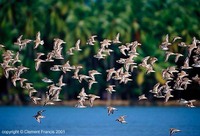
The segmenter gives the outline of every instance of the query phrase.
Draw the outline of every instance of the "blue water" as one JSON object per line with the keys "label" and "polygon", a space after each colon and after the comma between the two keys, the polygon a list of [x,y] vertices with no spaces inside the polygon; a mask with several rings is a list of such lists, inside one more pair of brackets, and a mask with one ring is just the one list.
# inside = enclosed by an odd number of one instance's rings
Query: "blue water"
{"label": "blue water", "polygon": [[[173,107],[116,107],[119,109],[112,115],[108,116],[106,107],[96,107],[83,109],[79,109],[71,107],[5,107],[0,107],[0,135],[14,135],[14,132],[10,131],[16,131],[16,135],[22,136],[24,135],[35,136],[40,135],[51,136],[55,135],[60,136],[64,135],[69,136],[169,136],[169,128],[177,128],[183,131],[179,133],[173,135],[178,136],[200,136],[200,108]],[[40,124],[32,117],[37,111],[43,109],[47,110],[43,114],[45,117]],[[129,124],[121,124],[115,121],[116,118],[121,115],[127,115],[126,119]],[[39,133],[35,135],[32,131],[36,131]],[[10,134],[5,134],[5,131],[10,132]]]}

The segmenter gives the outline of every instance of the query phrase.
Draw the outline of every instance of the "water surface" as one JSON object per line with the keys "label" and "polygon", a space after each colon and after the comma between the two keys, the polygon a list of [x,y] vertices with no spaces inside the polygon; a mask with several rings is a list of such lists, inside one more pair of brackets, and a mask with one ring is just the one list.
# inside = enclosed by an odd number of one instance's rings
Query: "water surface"
{"label": "water surface", "polygon": [[[173,135],[182,136],[200,136],[200,108],[174,107],[116,107],[119,109],[112,115],[108,116],[106,107],[96,107],[83,109],[79,109],[72,107],[63,107],[57,106],[59,107],[0,107],[0,135],[11,135],[15,133],[22,136],[25,135],[46,135],[53,135],[80,136],[169,136],[169,128],[177,128],[182,130],[182,132]],[[42,120],[40,125],[32,116],[36,114],[37,111],[43,109],[47,110],[42,114],[46,117]],[[115,121],[120,115],[127,115],[126,121],[127,119],[128,124],[121,124]],[[4,134],[9,133],[11,134]]]}

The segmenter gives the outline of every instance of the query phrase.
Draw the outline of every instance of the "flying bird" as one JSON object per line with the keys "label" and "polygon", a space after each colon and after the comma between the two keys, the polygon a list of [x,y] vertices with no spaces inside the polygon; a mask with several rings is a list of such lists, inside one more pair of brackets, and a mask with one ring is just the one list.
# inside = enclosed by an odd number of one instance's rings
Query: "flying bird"
{"label": "flying bird", "polygon": [[88,94],[90,105],[90,107],[92,107],[94,103],[95,98],[96,99],[99,99],[101,97],[93,94]]}
{"label": "flying bird", "polygon": [[117,108],[109,106],[108,105],[107,110],[108,115],[113,114],[114,114],[114,111],[117,111]]}
{"label": "flying bird", "polygon": [[44,60],[40,59],[35,59],[35,70],[38,71],[40,66],[42,62],[46,62]]}
{"label": "flying bird", "polygon": [[147,100],[147,96],[146,98],[145,94],[143,94],[138,97],[139,101],[142,100]]}
{"label": "flying bird", "polygon": [[118,33],[114,40],[112,42],[115,44],[122,43],[119,41],[120,33]]}
{"label": "flying bird", "polygon": [[177,40],[181,40],[183,38],[178,36],[173,38],[172,43],[176,42]]}
{"label": "flying bird", "polygon": [[34,40],[35,45],[34,48],[34,49],[38,48],[39,45],[43,45],[44,43],[43,39],[42,41],[40,37],[40,33],[39,31],[36,35],[36,40]]}
{"label": "flying bird", "polygon": [[125,119],[126,115],[122,115],[124,116],[121,116],[117,119],[115,120],[123,124],[127,124],[126,120]]}
{"label": "flying bird", "polygon": [[108,85],[108,86],[105,90],[109,92],[111,94],[113,93],[111,92],[116,92],[116,90],[114,90],[115,85]]}
{"label": "flying bird", "polygon": [[46,110],[41,110],[39,111],[38,111],[36,115],[33,116],[39,124],[40,122],[41,124],[41,120],[39,119],[44,118],[46,117],[41,114]]}
{"label": "flying bird", "polygon": [[181,132],[181,130],[174,128],[170,128],[170,136],[172,136],[172,134],[179,132]]}
{"label": "flying bird", "polygon": [[166,53],[165,56],[165,62],[167,62],[170,56],[173,55],[174,55],[174,53],[169,51],[164,52]]}

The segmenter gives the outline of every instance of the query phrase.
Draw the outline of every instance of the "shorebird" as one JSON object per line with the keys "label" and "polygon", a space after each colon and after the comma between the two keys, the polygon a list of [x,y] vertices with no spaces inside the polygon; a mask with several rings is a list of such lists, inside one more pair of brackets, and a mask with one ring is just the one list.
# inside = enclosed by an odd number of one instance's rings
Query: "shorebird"
{"label": "shorebird", "polygon": [[80,40],[80,39],[76,41],[78,42],[76,42],[74,50],[81,51],[83,49],[80,49]]}
{"label": "shorebird", "polygon": [[53,55],[53,58],[56,59],[63,60],[64,59],[62,55],[62,51],[63,47],[59,47],[61,48],[55,49],[52,51]]}
{"label": "shorebird", "polygon": [[32,116],[38,121],[36,122],[41,123],[41,120],[39,119],[44,118],[46,117],[41,114],[46,110],[40,110],[42,111],[38,111],[36,115]]}
{"label": "shorebird", "polygon": [[174,128],[170,128],[170,136],[172,136],[172,134],[176,133],[181,131],[181,130]]}
{"label": "shorebird", "polygon": [[95,99],[99,99],[101,97],[93,94],[88,94],[90,105],[90,107],[92,107]]}
{"label": "shorebird", "polygon": [[152,67],[153,65],[158,59],[156,57],[152,57],[149,59],[149,63]]}
{"label": "shorebird", "polygon": [[125,51],[129,51],[130,49],[130,48],[124,45],[122,45],[117,48],[119,48],[121,53],[126,56],[127,55]]}
{"label": "shorebird", "polygon": [[80,80],[79,79],[79,72],[81,68],[82,70],[83,66],[79,65],[80,66],[75,66],[74,69],[74,76],[73,74],[72,78]]}
{"label": "shorebird", "polygon": [[168,46],[172,44],[169,42],[169,37],[167,33],[165,40],[165,41],[162,42],[160,46],[160,48],[164,51],[165,51],[169,50]]}
{"label": "shorebird", "polygon": [[33,88],[27,91],[29,91],[29,96],[30,98],[33,97],[33,93],[37,93],[38,91],[35,89]]}
{"label": "shorebird", "polygon": [[108,86],[105,90],[109,92],[111,94],[113,93],[111,92],[116,92],[116,90],[114,90],[115,85],[108,85]]}
{"label": "shorebird", "polygon": [[62,40],[63,39],[55,38],[54,38],[54,44],[53,49],[56,50],[60,48],[61,48],[61,44],[65,43],[67,43]]}
{"label": "shorebird", "polygon": [[153,89],[148,92],[150,92],[156,94],[158,93],[158,88],[160,85],[160,83],[156,83],[153,88]]}
{"label": "shorebird", "polygon": [[115,61],[120,64],[125,64],[126,60],[126,58],[119,58],[121,59]]}
{"label": "shorebird", "polygon": [[54,90],[52,94],[50,94],[50,100],[53,101],[57,101],[55,102],[62,101],[59,97],[61,89],[61,88]]}
{"label": "shorebird", "polygon": [[192,80],[196,82],[200,85],[200,78],[198,74],[195,75],[197,76],[192,77]]}
{"label": "shorebird", "polygon": [[128,81],[132,81],[132,79],[127,78],[131,76],[131,74],[130,73],[126,71],[126,72],[120,74],[120,78],[119,81],[120,79],[119,83],[125,83],[126,82],[127,84]]}
{"label": "shorebird", "polygon": [[180,104],[183,104],[184,105],[188,103],[188,101],[182,98],[178,100],[179,105]]}
{"label": "shorebird", "polygon": [[65,84],[67,83],[63,83],[63,75],[61,75],[57,84],[56,85],[60,87],[67,85]]}
{"label": "shorebird", "polygon": [[175,62],[178,62],[179,58],[183,56],[183,55],[179,53],[175,53],[173,54],[177,57],[175,57]]}
{"label": "shorebird", "polygon": [[89,96],[85,93],[85,89],[83,88],[82,88],[78,96],[76,97],[79,98],[87,98]]}
{"label": "shorebird", "polygon": [[142,63],[138,65],[141,66],[145,68],[147,67],[148,64],[149,66],[148,61],[150,57],[151,56],[148,56],[142,59]]}
{"label": "shorebird", "polygon": [[122,115],[124,116],[121,116],[117,119],[115,120],[123,124],[127,124],[127,122],[125,120],[126,115]]}
{"label": "shorebird", "polygon": [[75,50],[75,47],[71,47],[67,52],[68,55],[73,55],[73,53],[74,55],[73,50]]}
{"label": "shorebird", "polygon": [[54,105],[54,101],[53,103],[51,99],[50,97],[51,97],[48,91],[46,91],[45,98],[44,103],[43,101],[43,106],[50,105]]}
{"label": "shorebird", "polygon": [[126,45],[130,47],[130,50],[128,54],[140,55],[137,53],[137,48],[139,44],[139,46],[142,44],[138,43],[138,41],[133,41],[135,42],[131,42],[131,44]]}
{"label": "shorebird", "polygon": [[182,69],[182,71],[178,73],[178,78],[182,79],[184,77],[189,75],[184,71]]}
{"label": "shorebird", "polygon": [[189,66],[189,57],[187,57],[184,62],[183,66],[181,66],[181,69],[189,69],[193,68]]}
{"label": "shorebird", "polygon": [[191,43],[188,47],[188,57],[190,57],[192,53],[193,50],[197,48],[196,42],[197,42],[195,37],[193,37],[193,40],[192,45]]}
{"label": "shorebird", "polygon": [[120,34],[119,32],[113,41],[111,41],[115,44],[117,44],[121,43],[119,40]]}
{"label": "shorebird", "polygon": [[89,72],[88,70],[89,77],[93,80],[95,80],[95,77],[93,76],[97,75],[101,74],[101,73],[95,70],[90,70]]}
{"label": "shorebird", "polygon": [[200,60],[198,55],[197,55],[193,56],[193,58],[194,64],[191,65],[194,67],[195,67],[199,68],[200,66]]}
{"label": "shorebird", "polygon": [[114,111],[117,111],[117,108],[109,106],[107,108],[108,117],[110,114],[114,114]]}
{"label": "shorebird", "polygon": [[27,39],[22,40],[23,35],[21,35],[17,38],[17,42],[14,42],[14,44],[19,46],[19,51],[20,51],[25,47],[27,47],[25,46],[33,40]]}
{"label": "shorebird", "polygon": [[43,82],[47,83],[51,83],[54,82],[50,79],[46,77],[45,76],[42,80]]}
{"label": "shorebird", "polygon": [[0,47],[1,49],[5,47],[3,44],[0,44]]}
{"label": "shorebird", "polygon": [[125,63],[124,62],[124,67],[126,71],[129,71],[130,68],[133,68],[131,69],[136,68],[137,68],[136,63],[132,60],[127,59]]}
{"label": "shorebird", "polygon": [[26,81],[28,81],[28,79],[24,78],[20,78],[20,87],[22,87],[23,88],[25,80]]}
{"label": "shorebird", "polygon": [[106,70],[107,74],[107,81],[109,81],[114,73],[116,73],[115,68],[111,68],[111,69]]}
{"label": "shorebird", "polygon": [[124,84],[126,84],[130,81],[134,81],[133,80],[129,78],[125,78],[124,80]]}
{"label": "shorebird", "polygon": [[110,46],[112,41],[108,39],[104,39],[104,40],[100,42],[101,46],[102,49],[107,48],[108,48],[109,44]]}
{"label": "shorebird", "polygon": [[19,52],[17,52],[15,57],[12,62],[12,66],[13,65],[18,62],[22,62],[21,61],[19,58]]}
{"label": "shorebird", "polygon": [[165,54],[165,62],[167,62],[170,56],[173,55],[174,55],[174,53],[169,51],[166,51]]}
{"label": "shorebird", "polygon": [[36,55],[36,59],[39,59],[41,56],[46,55],[44,53],[40,52],[39,51]]}
{"label": "shorebird", "polygon": [[78,79],[79,83],[82,83],[83,78],[87,83],[89,81],[87,80],[91,78],[91,77],[86,75],[80,74],[79,73],[79,78]]}
{"label": "shorebird", "polygon": [[60,70],[61,68],[61,72],[62,71],[65,73],[72,70],[73,69],[75,68],[71,66],[68,60],[65,64],[61,65]]}
{"label": "shorebird", "polygon": [[60,67],[61,69],[61,65],[55,65],[49,69],[52,71],[61,71]]}
{"label": "shorebird", "polygon": [[178,77],[177,78],[175,81],[175,83],[173,87],[173,88],[177,90],[184,90],[184,87],[183,89],[181,85],[182,81],[182,78]]}
{"label": "shorebird", "polygon": [[27,72],[25,71],[29,70],[29,68],[24,66],[21,64],[22,65],[18,66],[16,70],[19,76],[24,72]]}
{"label": "shorebird", "polygon": [[169,87],[169,82],[172,82],[170,81],[166,81],[165,84],[162,85],[161,88],[158,89],[159,92],[160,90],[161,89],[163,93],[165,93],[173,91],[173,88],[172,90],[170,85]]}
{"label": "shorebird", "polygon": [[28,83],[25,83],[25,84],[22,88],[29,90],[34,88],[31,86],[34,84],[30,83],[26,82]]}
{"label": "shorebird", "polygon": [[165,102],[168,102],[169,98],[170,98],[175,96],[171,95],[171,91],[168,90],[165,95]]}
{"label": "shorebird", "polygon": [[196,107],[192,104],[197,100],[189,100],[188,102],[187,100],[186,106],[192,108]]}
{"label": "shorebird", "polygon": [[146,71],[147,69],[146,74],[148,75],[150,73],[155,72],[152,66],[153,65],[148,64],[146,67]]}
{"label": "shorebird", "polygon": [[88,107],[84,105],[85,99],[86,98],[81,98],[77,101],[79,102],[74,106],[77,108],[85,108]]}
{"label": "shorebird", "polygon": [[194,51],[196,55],[200,54],[200,46],[197,46],[197,49]]}
{"label": "shorebird", "polygon": [[183,78],[182,79],[180,85],[180,86],[184,86],[185,91],[186,90],[188,85],[192,83],[192,80],[188,79],[190,78],[185,77]]}
{"label": "shorebird", "polygon": [[28,39],[23,39],[25,40],[21,40],[23,46],[25,47],[28,43],[32,42],[32,40]]}
{"label": "shorebird", "polygon": [[24,35],[20,35],[17,39],[16,43],[15,41],[14,44],[19,45],[17,44],[21,44],[21,40],[23,36]]}
{"label": "shorebird", "polygon": [[146,98],[145,94],[143,94],[138,97],[139,101],[142,100],[147,100],[147,96]]}
{"label": "shorebird", "polygon": [[96,55],[95,55],[92,57],[99,59],[97,60],[104,59],[105,59],[106,55],[104,54],[101,53],[103,52],[98,51]]}
{"label": "shorebird", "polygon": [[9,59],[7,60],[11,59],[12,59],[12,58],[14,54],[15,53],[11,50],[7,50],[2,54],[3,60],[6,60]]}
{"label": "shorebird", "polygon": [[95,39],[93,39],[97,37],[97,35],[93,35],[87,40],[86,44],[91,45],[95,45],[93,44],[97,41]]}
{"label": "shorebird", "polygon": [[4,68],[4,74],[6,78],[10,78],[9,77],[10,74],[8,74],[12,71],[14,71],[18,68],[12,67],[8,67]]}
{"label": "shorebird", "polygon": [[176,42],[177,40],[181,40],[182,38],[178,36],[177,36],[173,38],[172,43]]}
{"label": "shorebird", "polygon": [[182,47],[186,48],[184,47],[188,47],[188,46],[185,42],[182,42],[178,44],[178,46]]}
{"label": "shorebird", "polygon": [[94,80],[90,80],[88,81],[89,83],[88,88],[91,89],[93,84],[95,83],[99,83],[98,82]]}
{"label": "shorebird", "polygon": [[56,86],[55,84],[52,84],[46,87],[50,90],[48,90],[49,95],[52,95],[56,92],[54,91],[61,90],[61,87]]}
{"label": "shorebird", "polygon": [[45,62],[54,62],[53,58],[54,54],[53,52],[48,52],[47,57],[46,55],[47,59],[46,57]]}
{"label": "shorebird", "polygon": [[121,80],[123,78],[121,77],[124,72],[124,68],[122,67],[118,69],[117,69],[114,74],[116,75],[112,77],[112,79],[117,80]]}
{"label": "shorebird", "polygon": [[154,97],[160,99],[165,98],[165,96],[164,96],[162,91],[161,91],[163,87],[162,86],[158,88],[158,92],[153,95]]}
{"label": "shorebird", "polygon": [[176,67],[177,66],[171,66],[167,68],[167,72],[171,74],[176,73],[178,73],[179,72]]}
{"label": "shorebird", "polygon": [[38,48],[39,45],[43,45],[44,43],[44,41],[40,39],[40,33],[39,31],[36,35],[36,40],[34,40],[35,44],[34,49]]}
{"label": "shorebird", "polygon": [[35,69],[37,72],[42,62],[46,62],[44,60],[40,59],[35,59]]}
{"label": "shorebird", "polygon": [[14,74],[11,78],[11,80],[14,86],[16,87],[16,81],[20,81],[22,79],[16,74]]}
{"label": "shorebird", "polygon": [[42,99],[41,98],[33,96],[30,97],[30,98],[34,104],[38,104],[37,100],[38,101]]}
{"label": "shorebird", "polygon": [[17,39],[16,43],[15,41],[14,44],[20,46],[18,47],[22,48],[20,47],[22,43],[21,40],[23,36],[24,35],[20,35]]}

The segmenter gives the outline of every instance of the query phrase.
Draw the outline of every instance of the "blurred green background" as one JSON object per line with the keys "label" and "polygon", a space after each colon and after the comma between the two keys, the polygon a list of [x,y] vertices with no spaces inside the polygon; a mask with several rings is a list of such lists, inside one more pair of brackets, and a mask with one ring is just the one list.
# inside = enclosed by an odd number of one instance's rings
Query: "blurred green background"
{"label": "blurred green background", "polygon": [[[166,81],[162,80],[161,71],[169,66],[183,64],[175,64],[173,60],[169,60],[169,62],[164,62],[164,52],[159,49],[159,45],[164,39],[166,34],[169,34],[171,40],[175,36],[181,36],[183,41],[190,45],[193,37],[200,38],[200,0],[75,0],[50,0],[46,1],[42,0],[0,0],[0,43],[6,46],[5,49],[18,51],[18,48],[13,44],[20,35],[23,35],[23,38],[34,39],[37,32],[41,31],[41,38],[46,43],[37,50],[46,54],[53,49],[53,39],[58,38],[62,39],[67,43],[63,45],[63,53],[65,60],[53,62],[56,64],[62,64],[70,59],[70,64],[75,65],[81,64],[84,68],[80,73],[87,74],[90,69],[95,69],[103,74],[95,77],[99,84],[94,84],[91,90],[87,89],[87,83],[80,84],[77,80],[71,78],[73,72],[64,73],[64,81],[68,84],[61,90],[61,98],[65,100],[70,100],[75,99],[81,88],[85,87],[87,93],[92,93],[100,95],[102,99],[106,99],[105,93],[105,89],[108,84],[115,84],[117,92],[112,95],[113,99],[132,100],[136,100],[138,96],[144,93],[151,99],[153,99],[148,92],[158,81],[162,84]],[[145,56],[153,56],[159,58],[154,67],[157,72],[146,75],[144,70],[140,69],[135,70],[132,74],[133,81],[125,85],[112,81],[106,82],[106,74],[105,70],[115,66],[120,67],[115,61],[122,57],[118,49],[117,45],[112,45],[115,52],[105,59],[99,61],[93,57],[97,52],[100,45],[90,46],[86,45],[87,39],[92,35],[96,34],[99,42],[106,38],[109,39],[114,39],[118,32],[120,35],[120,40],[123,44],[137,40],[143,45],[137,49],[140,55],[135,61],[139,64]],[[21,52],[20,57],[23,65],[31,69],[22,75],[33,83],[34,88],[44,95],[48,85],[40,80],[45,77],[52,78],[56,83],[62,72],[53,72],[48,69],[52,66],[50,63],[42,65],[41,71],[35,71],[34,65],[35,51],[33,51],[33,43],[31,43]],[[17,97],[24,103],[29,102],[28,92],[18,86],[14,87],[9,79],[6,79],[3,74],[3,70],[1,67],[0,72],[0,102],[6,104],[12,104]],[[189,99],[193,98],[200,99],[200,91],[199,86],[195,84],[194,86],[190,86],[189,90],[183,91],[181,96]],[[66,51],[76,44],[74,43],[80,38],[82,51],[76,53],[72,56],[67,55]],[[176,46],[170,47],[170,51],[176,52],[185,53],[185,50]],[[180,98],[180,93],[174,92],[175,98]],[[5,50],[1,49],[1,54]],[[2,57],[0,57],[0,62],[2,62]]]}

